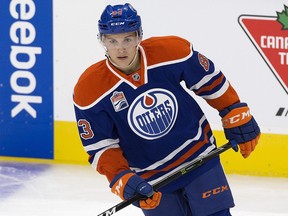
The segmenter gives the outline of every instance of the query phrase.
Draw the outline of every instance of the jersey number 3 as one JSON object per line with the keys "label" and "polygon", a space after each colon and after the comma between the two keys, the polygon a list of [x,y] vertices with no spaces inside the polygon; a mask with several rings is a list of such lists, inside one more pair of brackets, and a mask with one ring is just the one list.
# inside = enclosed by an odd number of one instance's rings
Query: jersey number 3
{"label": "jersey number 3", "polygon": [[78,121],[78,125],[80,128],[81,126],[83,131],[84,132],[80,133],[81,138],[86,140],[88,139],[92,139],[94,136],[94,134],[91,128],[91,127],[90,123],[86,120],[85,119],[81,119],[79,120]]}

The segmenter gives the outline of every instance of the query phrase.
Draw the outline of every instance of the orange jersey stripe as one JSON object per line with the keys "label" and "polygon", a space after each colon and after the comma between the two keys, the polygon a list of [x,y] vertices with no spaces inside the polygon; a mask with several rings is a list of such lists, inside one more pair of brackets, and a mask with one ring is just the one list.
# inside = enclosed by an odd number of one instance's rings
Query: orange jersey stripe
{"label": "orange jersey stripe", "polygon": [[229,82],[229,86],[225,93],[219,97],[215,99],[209,99],[206,100],[208,104],[219,111],[220,111],[229,106],[238,102],[240,102],[238,95],[234,89]]}
{"label": "orange jersey stripe", "polygon": [[212,83],[212,84],[199,89],[197,92],[194,93],[199,94],[203,92],[212,90],[214,88],[220,84],[221,84],[222,80],[223,82],[224,76],[222,73],[221,77],[220,77]]}

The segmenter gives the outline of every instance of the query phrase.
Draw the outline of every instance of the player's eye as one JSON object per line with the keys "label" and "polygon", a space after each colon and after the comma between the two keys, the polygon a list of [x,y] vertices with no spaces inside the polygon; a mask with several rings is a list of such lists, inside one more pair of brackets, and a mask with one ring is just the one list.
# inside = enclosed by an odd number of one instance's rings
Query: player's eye
{"label": "player's eye", "polygon": [[111,44],[117,44],[117,41],[115,39],[111,39],[107,41]]}
{"label": "player's eye", "polygon": [[125,40],[123,41],[127,42],[127,43],[132,41],[132,39],[130,38],[125,38]]}

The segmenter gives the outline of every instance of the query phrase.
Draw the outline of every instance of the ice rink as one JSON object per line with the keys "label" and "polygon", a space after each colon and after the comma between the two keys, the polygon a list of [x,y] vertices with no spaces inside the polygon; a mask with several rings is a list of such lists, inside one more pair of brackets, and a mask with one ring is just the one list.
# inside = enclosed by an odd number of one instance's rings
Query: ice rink
{"label": "ice rink", "polygon": [[[0,160],[0,216],[56,216],[60,215],[69,216],[86,216],[97,215],[120,202],[121,200],[110,192],[106,179],[94,172],[89,165],[76,165],[27,162],[18,162],[6,161]],[[236,207],[231,210],[233,216],[288,216],[288,178],[276,178],[258,177],[235,175],[228,175],[229,183],[235,198]],[[118,216],[133,216],[142,215],[141,211],[132,205],[113,215]]]}

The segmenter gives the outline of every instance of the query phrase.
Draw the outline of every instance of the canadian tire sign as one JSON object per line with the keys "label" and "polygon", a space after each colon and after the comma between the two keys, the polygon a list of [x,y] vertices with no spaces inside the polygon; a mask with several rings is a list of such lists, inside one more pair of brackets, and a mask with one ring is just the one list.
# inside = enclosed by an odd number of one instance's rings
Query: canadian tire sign
{"label": "canadian tire sign", "polygon": [[284,5],[284,10],[281,12],[277,12],[277,16],[274,17],[270,16],[246,15],[241,15],[239,18],[239,23],[247,35],[262,57],[280,84],[288,95],[288,7]]}

